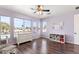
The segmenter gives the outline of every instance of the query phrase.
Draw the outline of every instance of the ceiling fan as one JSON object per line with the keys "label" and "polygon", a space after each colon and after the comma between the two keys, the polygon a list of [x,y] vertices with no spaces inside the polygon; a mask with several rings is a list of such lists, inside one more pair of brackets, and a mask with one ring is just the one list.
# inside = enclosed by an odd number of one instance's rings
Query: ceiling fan
{"label": "ceiling fan", "polygon": [[39,15],[43,15],[45,11],[47,14],[51,14],[49,9],[44,9],[44,5],[37,5],[35,9],[33,8],[30,9],[35,11],[34,12],[34,13],[38,13]]}

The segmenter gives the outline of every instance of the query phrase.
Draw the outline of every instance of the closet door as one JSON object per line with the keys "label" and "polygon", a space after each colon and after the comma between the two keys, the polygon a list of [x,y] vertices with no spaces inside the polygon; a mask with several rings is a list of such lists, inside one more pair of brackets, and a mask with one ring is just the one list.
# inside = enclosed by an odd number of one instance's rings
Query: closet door
{"label": "closet door", "polygon": [[78,44],[79,46],[79,14],[77,15],[75,15],[74,18],[74,44]]}

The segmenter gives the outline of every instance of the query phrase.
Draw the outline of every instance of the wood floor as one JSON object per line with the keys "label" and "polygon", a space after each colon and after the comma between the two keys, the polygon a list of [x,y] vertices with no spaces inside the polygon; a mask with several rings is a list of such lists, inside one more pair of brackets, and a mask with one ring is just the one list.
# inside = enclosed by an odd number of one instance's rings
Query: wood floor
{"label": "wood floor", "polygon": [[27,42],[19,45],[19,47],[17,44],[17,49],[18,49],[20,54],[78,54],[79,52],[79,46],[78,45],[68,44],[69,43],[62,45],[59,43],[54,42],[47,39],[41,38],[37,39],[36,39],[31,42]]}

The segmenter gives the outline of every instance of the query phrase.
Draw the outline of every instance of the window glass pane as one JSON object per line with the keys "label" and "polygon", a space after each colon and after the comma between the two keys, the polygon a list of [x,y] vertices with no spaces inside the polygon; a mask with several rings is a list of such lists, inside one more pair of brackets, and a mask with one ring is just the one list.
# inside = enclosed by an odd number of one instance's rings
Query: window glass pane
{"label": "window glass pane", "polygon": [[10,17],[2,16],[1,15],[0,26],[1,36],[1,40],[10,39]]}
{"label": "window glass pane", "polygon": [[17,34],[28,32],[32,31],[31,30],[31,21],[27,20],[20,19],[16,18],[14,18],[14,37],[17,37]]}
{"label": "window glass pane", "polygon": [[40,22],[38,22],[38,30],[40,33]]}
{"label": "window glass pane", "polygon": [[23,20],[21,19],[15,18],[14,21],[14,25],[16,29],[19,28],[21,28],[23,24]]}
{"label": "window glass pane", "polygon": [[47,30],[47,22],[45,21],[43,21],[43,32],[46,32]]}
{"label": "window glass pane", "polygon": [[18,34],[23,32],[23,20],[22,19],[14,18],[14,37],[17,37],[17,33]]}
{"label": "window glass pane", "polygon": [[37,22],[33,22],[33,27],[37,27]]}
{"label": "window glass pane", "polygon": [[27,32],[31,31],[31,21],[27,20],[24,20],[24,23],[25,31],[29,31]]}
{"label": "window glass pane", "polygon": [[37,22],[34,21],[33,24],[33,31],[37,31]]}

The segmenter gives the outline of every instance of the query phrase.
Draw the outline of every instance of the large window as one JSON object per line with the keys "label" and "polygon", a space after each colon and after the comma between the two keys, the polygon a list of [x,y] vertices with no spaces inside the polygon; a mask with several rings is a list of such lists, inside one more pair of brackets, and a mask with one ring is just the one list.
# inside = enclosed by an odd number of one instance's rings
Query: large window
{"label": "large window", "polygon": [[40,21],[33,21],[33,26],[32,24],[33,28],[33,31],[40,33]]}
{"label": "large window", "polygon": [[43,21],[43,27],[42,31],[45,32],[47,31],[47,22],[45,21]]}
{"label": "large window", "polygon": [[21,33],[30,32],[31,30],[31,21],[22,19],[14,18],[14,37],[18,36],[16,35]]}
{"label": "large window", "polygon": [[[15,18],[8,17],[4,16],[0,16],[0,39],[3,40],[10,39],[10,36],[13,40],[13,37],[16,38],[18,34],[28,32],[34,32],[34,35],[36,32],[36,36],[35,34],[36,37],[37,33],[40,33],[40,21],[33,21],[33,22],[30,20],[23,19]],[[33,23],[33,24],[32,25],[32,23]],[[44,27],[45,29],[45,26]],[[33,30],[32,31],[32,29],[33,29]]]}
{"label": "large window", "polygon": [[14,34],[18,34],[18,32],[22,32],[23,26],[23,20],[22,19],[14,18]]}
{"label": "large window", "polygon": [[[28,32],[31,32],[32,31],[31,28],[33,26],[33,30],[39,33],[40,33],[40,22],[38,21],[33,21],[33,25],[31,25],[32,21],[31,23],[31,20],[20,19],[18,18],[14,18],[14,20],[9,20],[13,18],[10,17],[2,16],[0,16],[0,39],[3,40],[10,39],[10,35],[12,38],[13,32],[14,30],[14,37],[17,37],[17,34]],[[11,25],[14,24],[14,27]]]}
{"label": "large window", "polygon": [[1,31],[0,36],[1,40],[10,39],[10,17],[2,16],[0,16],[0,33]]}
{"label": "large window", "polygon": [[33,32],[34,31],[38,33],[40,33],[40,21],[33,21],[33,26],[32,24],[33,28]]}

